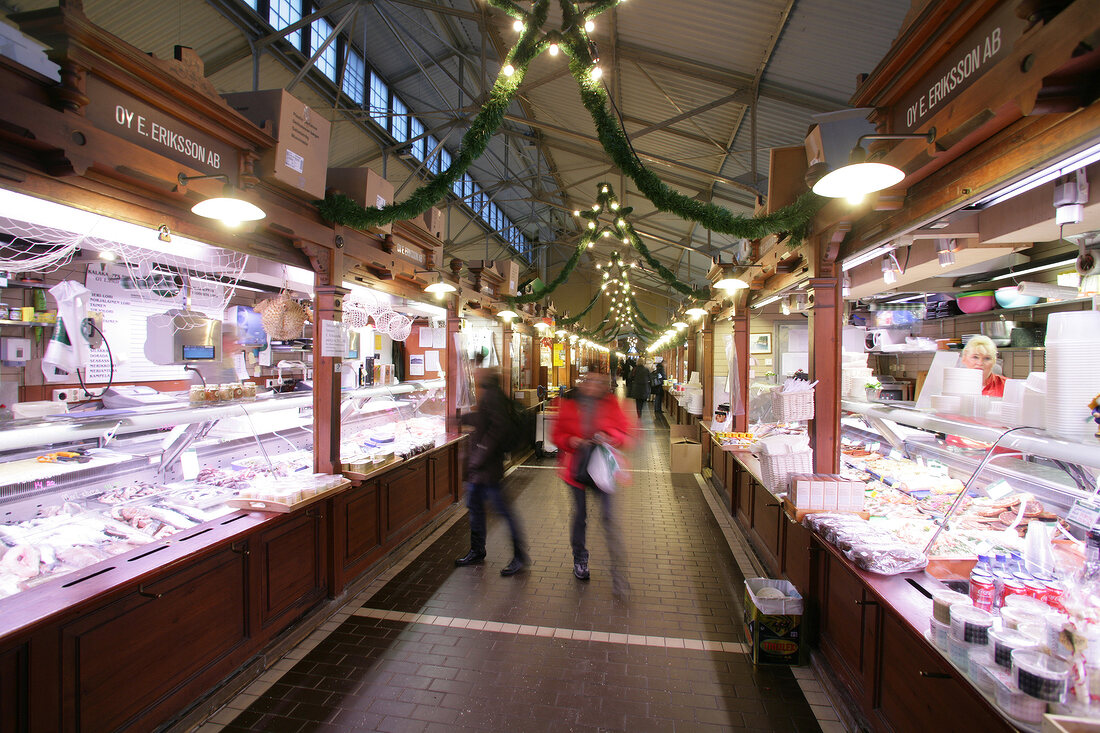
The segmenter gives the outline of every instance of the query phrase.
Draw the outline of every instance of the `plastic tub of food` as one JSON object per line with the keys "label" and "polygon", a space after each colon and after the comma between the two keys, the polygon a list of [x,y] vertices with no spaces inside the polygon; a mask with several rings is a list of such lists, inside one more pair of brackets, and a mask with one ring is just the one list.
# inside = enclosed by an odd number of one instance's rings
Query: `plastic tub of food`
{"label": "plastic tub of food", "polygon": [[1035,698],[1024,693],[1020,690],[1010,681],[1006,681],[999,677],[994,677],[993,681],[995,698],[999,707],[1010,717],[1018,721],[1037,724],[1041,722],[1047,707],[1046,701]]}
{"label": "plastic tub of food", "polygon": [[1039,642],[1030,636],[1013,629],[1002,629],[989,631],[990,644],[992,648],[993,660],[997,665],[1006,669],[1011,669],[1011,654],[1015,649],[1036,650],[1039,646]]}
{"label": "plastic tub of food", "polygon": [[970,650],[968,655],[967,670],[967,675],[974,683],[980,687],[979,681],[985,676],[984,671],[985,667],[993,665],[991,653],[986,649],[979,649],[975,648]]}
{"label": "plastic tub of food", "polygon": [[986,647],[977,645],[958,639],[953,635],[949,635],[948,640],[948,655],[955,665],[963,669],[968,668],[968,661],[970,650],[984,650]]}
{"label": "plastic tub of food", "polygon": [[1050,610],[1050,606],[1044,602],[1031,596],[1025,595],[1011,595],[1004,598],[1004,606],[1008,608],[1012,608],[1024,613],[1029,613],[1033,615],[1041,616],[1045,614]]}
{"label": "plastic tub of food", "polygon": [[933,592],[933,617],[943,624],[950,625],[950,607],[958,603],[970,605],[970,598],[965,594],[950,590],[946,589]]}
{"label": "plastic tub of food", "polygon": [[960,604],[956,604],[951,607],[951,637],[971,644],[984,645],[988,644],[988,635],[994,621],[994,616],[986,610]]}
{"label": "plastic tub of food", "polygon": [[[1032,622],[1041,622],[1046,611],[1040,612],[1017,606],[1008,604],[1009,599],[1015,598],[1018,596],[1007,596],[1005,599],[1005,605],[1001,610],[1001,616],[1005,627],[1011,629],[1017,629],[1021,623]],[[1045,609],[1049,612],[1049,606]],[[1029,599],[1034,601],[1037,599]]]}
{"label": "plastic tub of food", "polygon": [[941,622],[934,617],[930,617],[930,636],[935,646],[944,652],[948,652],[948,639],[950,635],[950,624]]}
{"label": "plastic tub of food", "polygon": [[1019,690],[1037,699],[1052,702],[1062,701],[1066,691],[1070,674],[1070,668],[1068,664],[1038,651],[1019,649],[1012,652],[1012,672],[1015,683]]}

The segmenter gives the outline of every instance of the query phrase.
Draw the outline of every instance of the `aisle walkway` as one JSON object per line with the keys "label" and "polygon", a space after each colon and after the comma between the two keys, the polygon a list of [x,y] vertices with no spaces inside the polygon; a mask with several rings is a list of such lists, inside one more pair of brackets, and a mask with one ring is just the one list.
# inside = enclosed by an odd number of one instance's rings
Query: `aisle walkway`
{"label": "aisle walkway", "polygon": [[668,473],[667,423],[646,414],[640,424],[639,445],[633,456],[633,485],[620,489],[617,506],[626,544],[630,593],[624,600],[613,597],[597,504],[590,498],[588,540],[592,578],[587,584],[573,578],[568,536],[570,500],[549,459],[518,466],[508,478],[509,494],[527,530],[533,564],[525,573],[506,579],[498,573],[511,557],[506,526],[490,513],[487,563],[459,569],[452,562],[468,550],[468,522],[464,513],[424,541],[403,564],[385,574],[206,723],[201,733],[247,731],[295,733],[362,730],[411,731],[840,731],[835,715],[809,670],[753,666],[746,656],[741,627],[744,554],[714,518],[699,476]]}

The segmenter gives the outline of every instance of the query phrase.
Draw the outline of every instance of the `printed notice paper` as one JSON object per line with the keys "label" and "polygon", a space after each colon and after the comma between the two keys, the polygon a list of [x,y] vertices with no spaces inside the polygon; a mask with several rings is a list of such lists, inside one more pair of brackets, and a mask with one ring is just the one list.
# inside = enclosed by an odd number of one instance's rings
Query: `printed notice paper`
{"label": "printed notice paper", "polygon": [[439,357],[440,351],[430,350],[425,352],[425,372],[438,372],[442,371]]}
{"label": "printed notice paper", "polygon": [[433,328],[426,326],[421,326],[419,329],[419,346],[422,348],[433,348]]}
{"label": "printed notice paper", "polygon": [[424,357],[421,355],[410,355],[410,376],[424,376],[425,372],[424,363]]}

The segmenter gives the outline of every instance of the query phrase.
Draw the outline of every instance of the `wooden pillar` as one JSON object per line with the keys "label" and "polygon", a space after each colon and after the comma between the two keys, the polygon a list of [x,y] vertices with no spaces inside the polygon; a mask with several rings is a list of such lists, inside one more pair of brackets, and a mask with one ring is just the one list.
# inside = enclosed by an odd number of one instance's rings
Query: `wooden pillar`
{"label": "wooden pillar", "polygon": [[701,419],[708,425],[714,410],[714,338],[715,322],[713,316],[707,314],[700,323],[701,335],[703,345],[702,364],[698,366],[703,387],[703,402]]}
{"label": "wooden pillar", "polygon": [[459,370],[459,351],[455,346],[457,335],[460,331],[461,321],[458,310],[460,300],[456,297],[448,297],[446,322],[445,366],[446,378],[446,415],[449,424],[458,416],[457,397],[457,390]]}
{"label": "wooden pillar", "polygon": [[342,301],[350,291],[341,287],[320,283],[323,274],[318,272],[315,276],[314,299],[315,317],[314,330],[313,395],[314,443],[314,472],[340,474],[340,411],[341,403],[339,370],[343,355],[326,353],[325,345],[328,329],[338,328],[342,318]]}
{"label": "wooden pillar", "polygon": [[809,315],[811,380],[817,380],[814,399],[815,418],[809,424],[810,442],[814,452],[814,470],[821,473],[838,473],[840,469],[840,403],[843,302],[840,280],[841,271],[836,259],[840,243],[850,227],[845,221],[814,237],[814,275],[808,283],[814,300]]}
{"label": "wooden pillar", "polygon": [[742,305],[736,308],[736,312],[732,319],[733,325],[733,343],[737,358],[738,378],[743,408],[742,413],[734,416],[733,426],[735,432],[746,432],[749,424],[748,416],[749,412],[748,395],[749,373],[749,334],[750,322],[748,310],[743,303],[747,303],[747,296],[742,299]]}

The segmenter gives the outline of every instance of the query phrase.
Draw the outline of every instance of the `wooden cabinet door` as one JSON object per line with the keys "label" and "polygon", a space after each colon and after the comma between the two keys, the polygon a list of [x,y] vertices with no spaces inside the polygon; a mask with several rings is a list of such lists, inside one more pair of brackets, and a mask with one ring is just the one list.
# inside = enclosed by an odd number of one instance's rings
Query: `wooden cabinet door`
{"label": "wooden cabinet door", "polygon": [[72,731],[153,730],[170,715],[182,709],[241,663],[232,653],[247,642],[248,630],[246,594],[247,576],[246,555],[226,549],[176,572],[159,578],[61,628],[62,658],[62,730]]}
{"label": "wooden cabinet door", "polygon": [[352,489],[342,492],[333,498],[333,509],[332,538],[334,579],[332,592],[337,593],[347,584],[360,575],[381,554],[382,538],[378,481],[370,481]]}
{"label": "wooden cabinet door", "polygon": [[429,510],[429,478],[425,458],[419,458],[397,467],[380,478],[383,497],[384,537],[387,544],[399,535],[408,533],[403,531],[413,520]]}
{"label": "wooden cabinet door", "polygon": [[866,591],[862,580],[848,569],[846,565],[830,554],[821,553],[824,566],[819,625],[820,647],[835,672],[845,683],[858,702],[868,709],[873,690],[879,617],[879,606]]}
{"label": "wooden cabinet door", "polygon": [[812,544],[813,534],[800,524],[788,517],[783,513],[781,520],[784,524],[782,555],[782,572],[797,589],[804,599],[811,598],[812,559],[816,549]]}
{"label": "wooden cabinet door", "polygon": [[776,498],[762,485],[754,482],[753,486],[752,533],[763,560],[773,574],[778,574],[779,568],[781,520],[783,514],[780,501]]}
{"label": "wooden cabinet door", "polygon": [[736,514],[737,510],[739,483],[739,465],[731,452],[723,451],[725,457],[726,471],[726,485],[730,502],[728,508],[732,516]]}
{"label": "wooden cabinet door", "polygon": [[427,457],[430,479],[430,504],[433,509],[440,509],[451,504],[454,500],[455,493],[453,483],[454,470],[453,466],[454,454],[453,447],[432,453]]}
{"label": "wooden cabinet door", "polygon": [[28,729],[28,659],[26,643],[0,654],[0,731],[22,732]]}
{"label": "wooden cabinet door", "polygon": [[753,519],[752,510],[754,504],[753,499],[754,491],[753,487],[755,482],[748,471],[739,466],[738,468],[737,491],[737,515],[742,524],[746,529],[751,528]]}
{"label": "wooden cabinet door", "polygon": [[328,503],[320,503],[259,534],[255,541],[260,573],[260,625],[265,628],[276,624],[280,628],[292,622],[324,596],[326,591],[326,574],[324,544],[324,526],[322,508]]}
{"label": "wooden cabinet door", "polygon": [[948,663],[909,627],[891,613],[883,613],[881,653],[878,676],[879,681],[875,712],[879,721],[898,733],[912,733],[960,731],[1007,732],[1013,730],[989,706],[969,684],[961,680],[951,671]]}

